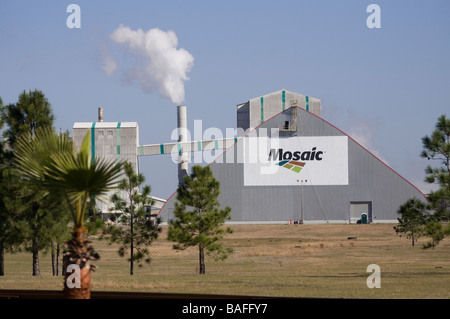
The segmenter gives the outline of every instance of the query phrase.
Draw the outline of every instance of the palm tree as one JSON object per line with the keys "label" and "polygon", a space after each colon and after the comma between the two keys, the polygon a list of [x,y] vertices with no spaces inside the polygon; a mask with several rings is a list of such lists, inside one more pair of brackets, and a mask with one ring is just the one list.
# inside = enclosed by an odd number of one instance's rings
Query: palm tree
{"label": "palm tree", "polygon": [[70,264],[77,264],[80,268],[81,289],[67,287],[66,280],[70,273],[65,273],[64,292],[67,298],[90,298],[90,283],[91,273],[96,267],[89,262],[98,256],[85,236],[86,229],[84,222],[89,202],[96,198],[105,194],[114,187],[120,174],[121,163],[99,159],[92,161],[89,149],[90,133],[87,133],[79,150],[75,149],[67,134],[56,134],[52,129],[44,128],[37,131],[34,136],[23,136],[17,141],[15,165],[33,184],[49,194],[58,195],[65,201],[72,215],[73,225],[72,239],[67,242],[67,248],[64,254],[64,270]]}

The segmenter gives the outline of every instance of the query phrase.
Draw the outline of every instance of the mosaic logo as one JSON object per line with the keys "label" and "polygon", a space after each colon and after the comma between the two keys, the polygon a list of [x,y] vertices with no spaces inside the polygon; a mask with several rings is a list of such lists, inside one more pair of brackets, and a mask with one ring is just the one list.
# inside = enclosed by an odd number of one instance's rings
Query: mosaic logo
{"label": "mosaic logo", "polygon": [[278,163],[275,165],[281,166],[294,172],[299,173],[306,163],[294,161],[282,161]]}
{"label": "mosaic logo", "polygon": [[313,186],[320,185],[348,185],[348,141],[347,136],[295,136],[286,138],[278,138],[260,137],[255,141],[244,139],[244,186],[298,186],[301,179],[308,178],[307,185]]}
{"label": "mosaic logo", "polygon": [[298,161],[299,160],[305,161],[309,161],[313,160],[320,161],[322,160],[323,152],[321,151],[316,151],[316,147],[313,147],[311,151],[307,151],[303,152],[298,151],[292,152],[288,151],[284,152],[282,148],[277,150],[273,149],[270,149],[268,161],[280,161],[276,165],[283,167],[297,173],[299,173],[305,165],[307,163]]}

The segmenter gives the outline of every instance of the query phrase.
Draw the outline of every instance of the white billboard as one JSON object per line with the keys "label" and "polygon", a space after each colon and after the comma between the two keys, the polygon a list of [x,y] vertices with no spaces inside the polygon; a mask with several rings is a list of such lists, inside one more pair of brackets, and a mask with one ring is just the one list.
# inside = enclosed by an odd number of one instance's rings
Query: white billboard
{"label": "white billboard", "polygon": [[311,137],[290,137],[286,138],[250,137],[244,139],[244,186],[275,186],[298,185],[348,185],[348,140],[346,136],[313,136]]}

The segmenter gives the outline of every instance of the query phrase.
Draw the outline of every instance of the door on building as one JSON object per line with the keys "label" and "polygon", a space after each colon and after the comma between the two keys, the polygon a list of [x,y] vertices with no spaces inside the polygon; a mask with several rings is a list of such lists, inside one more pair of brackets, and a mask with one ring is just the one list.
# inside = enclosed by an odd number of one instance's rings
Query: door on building
{"label": "door on building", "polygon": [[370,201],[352,201],[351,203],[350,201],[349,218],[349,223],[356,223],[362,219],[362,214],[367,214],[367,220],[369,223],[372,222],[372,202]]}

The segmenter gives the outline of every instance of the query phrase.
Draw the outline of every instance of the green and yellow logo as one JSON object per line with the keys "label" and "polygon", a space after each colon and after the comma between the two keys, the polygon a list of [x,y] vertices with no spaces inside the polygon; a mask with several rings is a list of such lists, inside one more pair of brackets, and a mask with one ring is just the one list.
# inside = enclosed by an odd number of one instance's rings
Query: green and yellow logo
{"label": "green and yellow logo", "polygon": [[282,161],[276,164],[277,165],[285,168],[297,173],[299,173],[302,169],[306,163],[296,161],[292,161],[286,160],[287,161]]}
{"label": "green and yellow logo", "polygon": [[298,160],[307,161],[321,161],[324,151],[317,151],[315,146],[311,151],[303,151],[305,152],[296,151],[292,152],[288,151],[283,151],[283,149],[270,149],[268,160],[270,161],[274,161],[278,160],[279,162],[274,165],[277,165],[283,167],[297,173],[299,173],[305,165],[307,163],[298,161]]}

